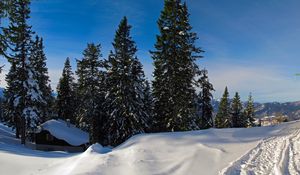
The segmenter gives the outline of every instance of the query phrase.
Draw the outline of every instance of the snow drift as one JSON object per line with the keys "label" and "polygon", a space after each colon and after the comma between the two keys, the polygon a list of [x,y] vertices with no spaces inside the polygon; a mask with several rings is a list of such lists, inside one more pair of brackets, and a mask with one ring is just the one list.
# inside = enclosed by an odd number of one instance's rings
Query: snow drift
{"label": "snow drift", "polygon": [[[240,158],[245,159],[252,149],[256,149],[265,139],[271,137],[280,138],[299,130],[300,128],[300,122],[297,121],[275,126],[245,129],[212,129],[200,131],[169,133],[145,134],[138,135],[133,137],[118,147],[113,149],[105,148],[98,144],[92,145],[86,152],[79,154],[74,154],[47,152],[40,152],[29,150],[30,155],[24,155],[11,151],[6,151],[2,149],[13,144],[6,141],[2,142],[0,137],[0,169],[7,174],[36,174],[43,175],[68,174],[72,175],[76,174],[123,175],[148,175],[152,174],[161,175],[184,175],[203,174],[208,175],[223,174],[231,174],[227,172],[239,172],[237,169],[241,167],[239,163]],[[21,145],[14,145],[15,149],[20,149]],[[12,167],[18,167],[18,171],[17,169]]]}

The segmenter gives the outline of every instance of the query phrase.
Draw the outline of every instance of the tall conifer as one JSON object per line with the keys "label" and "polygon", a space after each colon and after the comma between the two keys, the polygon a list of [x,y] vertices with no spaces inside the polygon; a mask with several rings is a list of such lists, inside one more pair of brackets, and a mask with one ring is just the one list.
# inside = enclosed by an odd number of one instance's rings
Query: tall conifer
{"label": "tall conifer", "polygon": [[109,117],[106,126],[107,126],[108,144],[113,145],[118,145],[135,134],[142,133],[145,131],[147,119],[148,118],[147,114],[144,110],[143,92],[144,88],[144,74],[141,63],[135,55],[137,50],[136,46],[130,35],[130,25],[128,25],[127,19],[125,16],[121,22],[115,36],[113,44],[114,50],[110,55],[108,60],[107,81],[107,93],[105,103],[106,108]]}
{"label": "tall conifer", "polygon": [[[38,103],[44,101],[41,94],[36,78],[37,78],[37,73],[32,64],[30,59],[31,37],[33,33],[31,29],[27,22],[30,17],[30,0],[19,0],[17,1],[9,1],[10,8],[8,12],[9,20],[9,24],[8,28],[5,28],[4,31],[6,42],[10,49],[10,55],[8,56],[8,60],[14,68],[10,70],[15,72],[9,74],[11,75],[17,76],[10,80],[14,81],[9,84],[14,84],[14,91],[11,91],[13,95],[9,96],[6,100],[12,105],[11,109],[15,112],[15,116],[20,124],[19,128],[21,132],[21,143],[25,145],[26,131],[28,129],[34,129],[39,122],[40,122],[39,113],[37,106]],[[9,86],[8,89],[12,89]]]}
{"label": "tall conifer", "polygon": [[193,85],[195,76],[198,71],[198,68],[195,62],[200,57],[201,49],[195,46],[195,42],[197,38],[196,33],[191,32],[192,28],[189,23],[189,16],[186,3],[182,4],[180,0],[165,0],[164,8],[158,21],[160,33],[157,37],[157,41],[155,45],[155,51],[151,52],[154,60],[154,64],[155,68],[154,72],[153,91],[155,105],[155,125],[157,131],[181,131],[194,129],[198,129],[196,122],[196,112],[195,89]]}
{"label": "tall conifer", "polygon": [[54,97],[52,96],[52,92],[50,84],[50,82],[48,74],[48,69],[46,66],[46,61],[47,59],[45,55],[44,50],[43,39],[36,36],[35,40],[32,45],[30,59],[33,67],[36,71],[37,73],[36,77],[39,87],[40,90],[44,100],[45,98],[45,102],[38,104],[38,108],[40,112],[40,117],[43,122],[53,117],[53,113]]}
{"label": "tall conifer", "polygon": [[231,121],[230,108],[229,95],[227,87],[226,87],[222,98],[221,99],[219,107],[215,120],[215,127],[218,128],[227,128],[231,127]]}
{"label": "tall conifer", "polygon": [[199,85],[200,91],[198,95],[198,104],[197,102],[199,112],[198,114],[200,118],[199,124],[201,129],[206,129],[212,127],[213,127],[213,114],[212,97],[213,99],[212,91],[214,91],[213,85],[209,82],[208,75],[207,76],[208,72],[205,69],[200,72],[200,77],[198,81]]}
{"label": "tall conifer", "polygon": [[9,8],[8,4],[8,0],[1,0],[0,3],[0,55],[6,55],[5,52],[7,48],[7,45],[5,36],[3,32],[3,28],[4,28],[2,25],[2,20],[7,17],[8,12]]}
{"label": "tall conifer", "polygon": [[65,120],[70,120],[71,123],[75,124],[76,122],[75,114],[76,108],[76,104],[75,99],[76,101],[75,94],[75,87],[73,74],[69,58],[67,58],[64,65],[63,72],[58,84],[57,88],[57,92],[56,109],[58,114],[58,118]]}
{"label": "tall conifer", "polygon": [[231,117],[232,123],[231,121],[232,127],[236,128],[237,127],[244,127],[246,123],[243,111],[243,106],[241,102],[240,97],[238,93],[239,92],[236,92],[231,104]]}
{"label": "tall conifer", "polygon": [[247,122],[247,126],[246,124],[247,127],[251,127],[255,126],[255,122],[254,124],[255,118],[254,120],[255,115],[255,111],[253,99],[251,93],[249,96],[245,110],[245,114],[244,114],[246,118]]}
{"label": "tall conifer", "polygon": [[77,60],[77,69],[76,73],[78,77],[77,89],[77,93],[79,98],[80,104],[78,107],[78,122],[80,127],[84,129],[89,131],[90,135],[90,143],[94,143],[100,141],[100,138],[104,133],[101,132],[103,128],[103,117],[105,117],[103,110],[103,106],[105,94],[104,78],[105,74],[103,70],[103,61],[99,59],[101,59],[100,45],[88,44],[87,48],[84,50],[83,55],[84,56],[82,60]]}

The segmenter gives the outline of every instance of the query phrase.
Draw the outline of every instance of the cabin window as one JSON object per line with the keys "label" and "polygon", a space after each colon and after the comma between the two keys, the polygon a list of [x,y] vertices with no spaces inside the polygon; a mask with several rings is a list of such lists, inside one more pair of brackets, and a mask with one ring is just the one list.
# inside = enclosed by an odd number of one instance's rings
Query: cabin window
{"label": "cabin window", "polygon": [[50,134],[46,134],[46,140],[49,141],[53,141],[54,139],[52,135]]}

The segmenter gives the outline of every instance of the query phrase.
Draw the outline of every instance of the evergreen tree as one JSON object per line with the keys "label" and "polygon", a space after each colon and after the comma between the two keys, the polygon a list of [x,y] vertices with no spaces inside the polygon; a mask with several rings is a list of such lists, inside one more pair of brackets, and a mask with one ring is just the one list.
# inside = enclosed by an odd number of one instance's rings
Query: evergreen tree
{"label": "evergreen tree", "polygon": [[144,110],[147,114],[147,116],[149,116],[147,123],[148,124],[148,128],[146,128],[147,133],[148,132],[151,132],[153,128],[153,114],[154,106],[152,93],[149,81],[145,80],[144,97]]}
{"label": "evergreen tree", "polygon": [[46,57],[43,50],[44,48],[43,43],[43,39],[36,36],[36,38],[32,45],[30,59],[33,67],[36,71],[37,73],[36,78],[41,92],[43,97],[44,100],[45,98],[45,102],[38,104],[38,108],[41,113],[40,112],[40,117],[43,122],[44,122],[49,119],[52,118],[53,114],[54,96],[53,98],[52,93],[50,82],[48,74],[48,69],[46,66]]}
{"label": "evergreen tree", "polygon": [[5,37],[3,33],[2,18],[3,20],[6,16],[7,18],[8,5],[8,1],[6,0],[1,0],[0,3],[0,55],[6,55],[5,52],[7,47],[6,42],[6,41]]}
{"label": "evergreen tree", "polygon": [[156,131],[181,131],[194,129],[198,129],[196,122],[196,104],[195,97],[196,97],[194,85],[195,81],[195,76],[198,71],[198,67],[195,63],[196,60],[202,56],[198,54],[204,51],[194,45],[197,38],[196,34],[191,31],[192,28],[189,23],[189,16],[186,4],[187,3],[181,4],[181,0],[165,0],[164,8],[158,21],[160,33],[157,37],[157,41],[155,45],[156,51],[151,52],[154,60],[154,64],[155,68],[154,72],[153,91],[155,111],[155,123]]}
{"label": "evergreen tree", "polygon": [[103,120],[102,118],[106,115],[103,114],[103,106],[105,95],[104,77],[105,73],[103,71],[103,62],[99,59],[101,58],[100,45],[88,44],[87,48],[84,50],[83,54],[84,56],[82,60],[77,61],[77,69],[76,73],[78,77],[77,90],[78,97],[81,104],[77,113],[79,121],[79,126],[84,129],[89,131],[90,135],[90,143],[94,143],[103,140],[99,137],[105,134],[102,130]]}
{"label": "evergreen tree", "polygon": [[200,89],[201,89],[198,96],[198,107],[200,119],[199,124],[201,129],[206,129],[212,127],[213,127],[213,114],[212,97],[213,99],[212,91],[214,91],[213,85],[209,82],[208,75],[207,76],[208,72],[205,69],[201,71],[200,78],[198,81]]}
{"label": "evergreen tree", "polygon": [[243,107],[238,92],[236,92],[234,97],[232,101],[231,107],[231,111],[232,127],[236,128],[239,127],[244,127],[246,123],[245,118],[243,114]]}
{"label": "evergreen tree", "polygon": [[215,127],[218,128],[227,128],[231,127],[230,107],[229,99],[229,95],[227,87],[226,87],[222,98],[221,99],[219,107],[215,120]]}
{"label": "evergreen tree", "polygon": [[255,118],[254,120],[255,112],[254,103],[252,97],[252,96],[250,93],[248,100],[245,110],[245,114],[244,114],[247,120],[247,125],[245,126],[250,127],[251,127],[255,126],[255,122],[254,124]]}
{"label": "evergreen tree", "polygon": [[[34,67],[30,59],[29,58],[25,61],[26,79],[22,84],[25,91],[25,95],[24,99],[18,99],[18,96],[13,103],[17,104],[21,102],[19,101],[22,100],[22,103],[24,103],[24,108],[22,112],[22,118],[26,118],[26,128],[32,130],[34,130],[37,126],[39,124],[43,121],[40,115],[42,111],[39,108],[40,105],[45,105],[45,100],[41,91],[40,90],[38,80],[38,73]],[[23,98],[22,96],[19,96],[19,98]]]}
{"label": "evergreen tree", "polygon": [[16,95],[18,91],[16,90],[18,89],[17,84],[17,72],[16,65],[13,61],[12,64],[8,73],[6,76],[6,79],[7,85],[4,91],[4,105],[3,103],[4,109],[4,119],[6,124],[11,127],[15,129],[16,129],[16,138],[19,138],[20,132],[20,117],[17,116],[17,112],[15,107],[14,105],[15,93]]}
{"label": "evergreen tree", "polygon": [[135,55],[137,50],[136,46],[130,35],[130,30],[131,26],[127,24],[127,19],[125,16],[121,22],[115,36],[113,44],[114,50],[110,55],[108,60],[107,81],[107,93],[105,102],[105,106],[109,117],[106,127],[106,131],[108,136],[107,140],[109,145],[117,145],[123,142],[130,137],[136,134],[144,132],[147,125],[146,123],[148,119],[147,113],[144,110],[144,96],[143,92],[144,88],[144,73],[142,69],[142,66]]}
{"label": "evergreen tree", "polygon": [[[5,41],[7,45],[10,50],[10,55],[8,56],[8,60],[14,68],[9,70],[14,70],[15,72],[10,73],[10,76],[13,75],[15,76],[9,84],[12,84],[16,87],[13,87],[14,91],[9,92],[13,92],[12,96],[8,96],[7,100],[11,105],[16,117],[20,124],[18,127],[21,132],[21,143],[24,144],[26,136],[26,130],[30,129],[34,129],[40,120],[39,117],[39,112],[37,108],[37,104],[44,101],[39,90],[39,87],[36,80],[37,73],[32,64],[30,59],[31,37],[33,33],[30,26],[26,23],[30,17],[30,0],[19,0],[17,1],[9,1],[10,10],[8,12],[9,20],[9,24],[8,28],[3,29],[5,37]],[[8,89],[12,89],[9,86]]]}
{"label": "evergreen tree", "polygon": [[63,71],[62,76],[59,81],[59,83],[57,87],[57,92],[56,109],[58,114],[58,118],[65,120],[70,120],[71,123],[75,124],[76,120],[75,115],[76,106],[75,105],[75,92],[74,88],[75,84],[74,83],[74,79],[72,69],[71,67],[69,58],[67,58],[65,62]]}

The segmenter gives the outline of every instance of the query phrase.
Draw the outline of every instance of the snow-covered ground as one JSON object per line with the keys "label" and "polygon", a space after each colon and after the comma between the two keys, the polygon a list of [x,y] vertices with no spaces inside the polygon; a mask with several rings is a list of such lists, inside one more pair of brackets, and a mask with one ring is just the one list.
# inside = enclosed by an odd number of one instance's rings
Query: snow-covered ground
{"label": "snow-covered ground", "polygon": [[13,138],[13,134],[10,129],[0,124],[0,166],[1,174],[51,175],[56,174],[62,175],[85,174],[116,175],[188,175],[206,174],[204,175],[227,174],[300,174],[300,121],[296,121],[275,126],[245,129],[212,129],[200,131],[171,133],[145,134],[136,136],[130,139],[126,142],[113,150],[96,145],[91,146],[86,152],[79,154],[72,154],[61,152],[44,152],[31,150],[19,145],[19,141]]}

